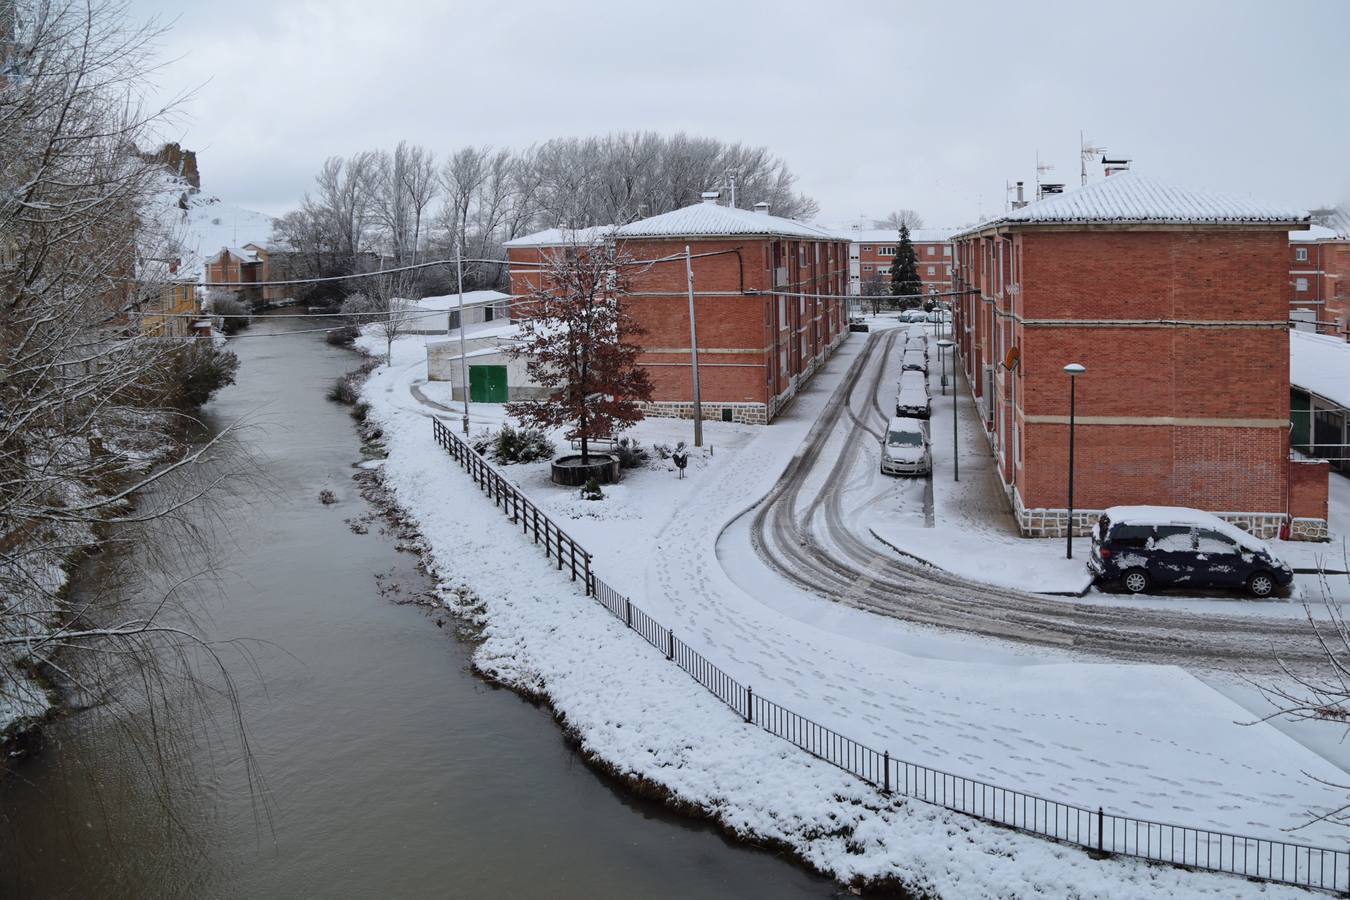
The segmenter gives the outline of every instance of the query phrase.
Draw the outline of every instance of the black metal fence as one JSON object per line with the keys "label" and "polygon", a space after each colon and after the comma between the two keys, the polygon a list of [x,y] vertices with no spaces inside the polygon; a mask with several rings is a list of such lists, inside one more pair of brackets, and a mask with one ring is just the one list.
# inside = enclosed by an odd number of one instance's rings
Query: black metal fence
{"label": "black metal fence", "polygon": [[800,715],[742,685],[593,573],[590,555],[462,439],[433,418],[434,437],[479,485],[480,489],[557,563],[559,569],[583,578],[587,593],[745,720],[880,788],[1003,826],[1103,854],[1111,854],[1337,892],[1350,892],[1350,849],[1333,849],[1145,820],[1052,800],[891,757],[888,751],[878,751]]}

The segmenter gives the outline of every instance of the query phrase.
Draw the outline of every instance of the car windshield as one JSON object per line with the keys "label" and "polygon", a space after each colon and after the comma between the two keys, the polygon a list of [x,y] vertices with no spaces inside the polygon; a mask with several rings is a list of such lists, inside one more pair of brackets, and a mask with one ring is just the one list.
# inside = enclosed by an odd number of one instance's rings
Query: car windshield
{"label": "car windshield", "polygon": [[888,434],[887,441],[887,446],[898,447],[915,447],[922,446],[922,435],[916,432],[891,430]]}

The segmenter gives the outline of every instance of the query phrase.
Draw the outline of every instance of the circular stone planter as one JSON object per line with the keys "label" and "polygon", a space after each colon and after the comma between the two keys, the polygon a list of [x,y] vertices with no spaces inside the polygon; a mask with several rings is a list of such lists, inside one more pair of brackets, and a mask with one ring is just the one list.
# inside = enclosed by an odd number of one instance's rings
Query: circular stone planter
{"label": "circular stone planter", "polygon": [[580,455],[563,456],[551,463],[551,480],[557,484],[578,487],[583,486],[593,477],[600,484],[617,483],[621,477],[621,467],[617,457],[606,454],[590,453],[585,463]]}

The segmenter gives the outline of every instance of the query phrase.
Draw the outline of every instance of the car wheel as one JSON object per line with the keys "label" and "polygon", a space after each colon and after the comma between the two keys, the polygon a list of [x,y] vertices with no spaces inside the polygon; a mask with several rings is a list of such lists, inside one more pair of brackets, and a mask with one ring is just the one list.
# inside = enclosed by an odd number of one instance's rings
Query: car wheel
{"label": "car wheel", "polygon": [[1122,585],[1128,593],[1137,594],[1146,592],[1150,585],[1150,579],[1148,573],[1143,568],[1133,568],[1126,571],[1121,578]]}
{"label": "car wheel", "polygon": [[1276,585],[1272,576],[1265,572],[1258,572],[1249,577],[1247,584],[1247,591],[1254,596],[1262,598],[1268,597],[1274,593]]}

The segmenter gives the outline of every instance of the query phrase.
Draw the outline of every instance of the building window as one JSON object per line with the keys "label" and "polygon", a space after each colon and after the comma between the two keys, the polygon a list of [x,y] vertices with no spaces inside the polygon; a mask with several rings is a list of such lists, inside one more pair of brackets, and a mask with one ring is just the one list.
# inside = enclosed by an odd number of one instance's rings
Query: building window
{"label": "building window", "polygon": [[869,245],[863,245],[862,250],[865,251],[870,252],[873,248]]}
{"label": "building window", "polygon": [[943,247],[943,255],[946,257],[952,257],[952,247],[949,245]]}
{"label": "building window", "polygon": [[936,266],[927,266],[927,273],[930,277],[936,275]]}
{"label": "building window", "polygon": [[1296,248],[1295,252],[1296,256],[1295,257],[1298,262],[1306,262],[1308,259],[1308,252],[1307,248]]}
{"label": "building window", "polygon": [[946,275],[950,277],[952,273],[952,266],[948,265],[945,268]]}
{"label": "building window", "polygon": [[869,265],[864,265],[863,267],[863,271],[868,272],[874,271],[873,270],[873,266]]}
{"label": "building window", "polygon": [[894,256],[896,252],[896,248],[892,246],[879,246],[877,252],[879,256]]}
{"label": "building window", "polygon": [[877,267],[877,274],[881,275],[885,275],[889,274],[891,270],[890,267]]}
{"label": "building window", "polygon": [[927,255],[932,256],[936,255],[936,247],[930,245],[927,249]]}
{"label": "building window", "polygon": [[1308,279],[1305,277],[1298,277],[1295,282],[1295,290],[1298,292],[1306,292],[1308,289]]}

